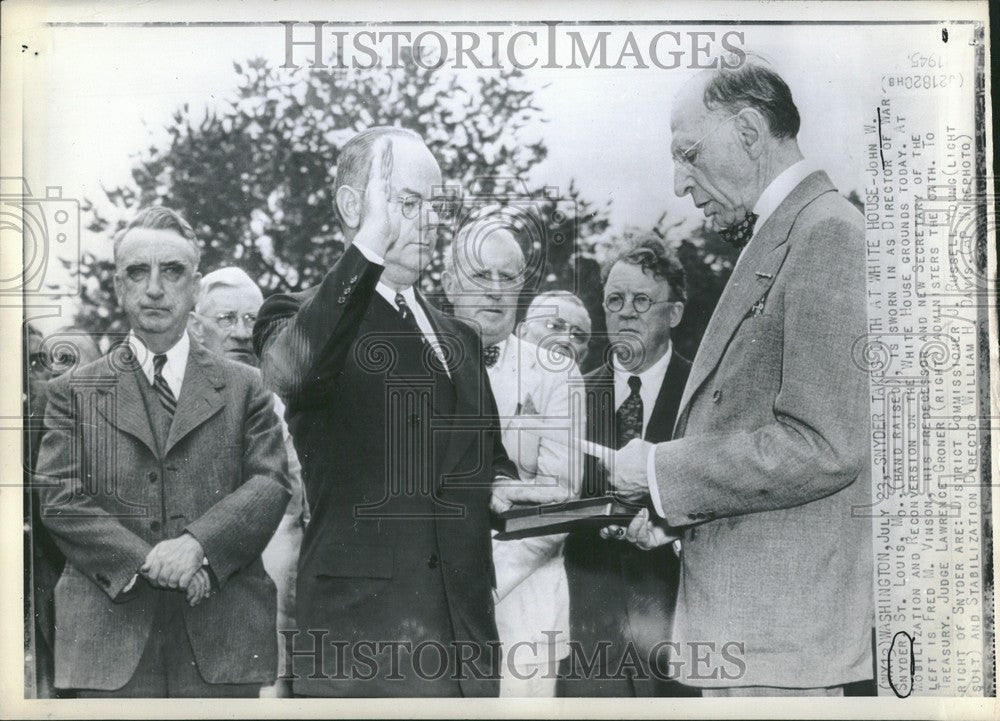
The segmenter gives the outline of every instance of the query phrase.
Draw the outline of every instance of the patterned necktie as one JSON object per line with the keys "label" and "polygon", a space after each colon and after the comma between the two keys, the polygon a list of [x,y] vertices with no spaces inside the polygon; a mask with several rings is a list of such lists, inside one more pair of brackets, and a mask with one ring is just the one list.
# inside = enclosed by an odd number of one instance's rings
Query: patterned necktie
{"label": "patterned necktie", "polygon": [[643,421],[643,403],[640,395],[641,379],[634,375],[627,378],[631,393],[616,411],[616,432],[617,448],[623,447],[631,440],[641,437]]}
{"label": "patterned necktie", "polygon": [[485,364],[487,368],[493,367],[498,361],[500,353],[499,346],[495,344],[487,347],[484,351],[484,356]]}
{"label": "patterned necktie", "polygon": [[723,241],[736,247],[742,249],[751,239],[758,216],[751,212],[747,212],[743,221],[726,228],[719,230],[720,237]]}
{"label": "patterned necktie", "polygon": [[404,297],[400,292],[395,295],[394,301],[397,307],[399,313],[402,319],[408,321],[412,321],[413,315]]}
{"label": "patterned necktie", "polygon": [[162,371],[167,359],[166,354],[156,354],[153,359],[154,371],[153,387],[161,403],[171,417],[172,417],[176,409],[176,399],[172,391],[162,375]]}

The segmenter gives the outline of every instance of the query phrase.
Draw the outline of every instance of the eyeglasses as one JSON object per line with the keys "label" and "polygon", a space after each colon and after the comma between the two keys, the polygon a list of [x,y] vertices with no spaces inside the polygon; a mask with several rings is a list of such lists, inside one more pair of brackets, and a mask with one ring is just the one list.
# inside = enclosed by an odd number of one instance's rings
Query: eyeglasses
{"label": "eyeglasses", "polygon": [[[388,202],[400,205],[401,213],[405,219],[415,219],[420,213],[425,199],[421,196],[416,194],[400,195]],[[451,208],[454,201],[449,198],[433,198],[428,202],[437,216],[442,217],[446,215]],[[365,195],[365,190],[346,186],[350,188],[361,195]]]}
{"label": "eyeglasses", "polygon": [[247,328],[252,329],[257,319],[257,314],[252,312],[246,312],[241,315],[233,311],[219,313],[213,317],[197,314],[203,318],[211,318],[222,330],[230,330],[236,327],[238,321],[241,319]]}
{"label": "eyeglasses", "polygon": [[551,318],[545,321],[545,326],[547,330],[561,333],[568,332],[568,335],[573,342],[584,344],[589,342],[590,334],[577,326],[571,324],[560,318]]}
{"label": "eyeglasses", "polygon": [[[646,313],[653,305],[675,302],[670,300],[662,301],[654,301],[647,295],[643,293],[637,293],[632,298],[632,306],[637,313]],[[625,296],[620,293],[612,293],[605,298],[604,304],[606,309],[612,312],[617,312],[622,310],[625,305]]]}
{"label": "eyeglasses", "polygon": [[672,156],[675,163],[685,165],[691,168],[697,159],[698,153],[697,148],[709,137],[725,124],[739,116],[744,110],[742,110],[730,116],[719,123],[693,143],[686,150],[673,152]]}

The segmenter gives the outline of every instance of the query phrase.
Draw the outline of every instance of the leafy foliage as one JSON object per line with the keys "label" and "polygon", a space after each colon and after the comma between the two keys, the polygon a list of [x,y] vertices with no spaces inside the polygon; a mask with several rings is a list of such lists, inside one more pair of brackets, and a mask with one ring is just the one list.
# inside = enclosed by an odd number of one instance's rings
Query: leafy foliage
{"label": "leafy foliage", "polygon": [[[524,306],[537,291],[563,287],[579,294],[591,312],[598,336],[604,325],[597,245],[607,233],[609,206],[598,207],[587,200],[573,182],[567,189],[528,188],[519,180],[510,185],[496,179],[522,179],[546,156],[545,143],[523,139],[524,128],[544,122],[542,111],[534,102],[535,89],[518,69],[507,69],[462,76],[449,69],[428,69],[413,61],[366,71],[285,71],[258,59],[235,64],[236,96],[203,113],[185,104],[175,112],[167,129],[169,141],[138,156],[132,175],[133,185],[105,190],[108,202],[124,215],[147,205],[162,204],[178,210],[192,225],[203,245],[202,272],[226,265],[238,265],[257,281],[265,293],[300,290],[318,282],[343,251],[343,241],[331,192],[340,149],[356,132],[374,125],[401,125],[420,133],[441,166],[445,184],[457,192],[454,223],[486,203],[523,208],[541,230],[524,236],[526,250],[535,272],[525,288]],[[680,242],[677,249],[689,274],[691,304],[675,338],[679,351],[692,356],[731,267],[731,260],[714,235],[700,232]],[[125,324],[114,298],[112,261],[87,251],[81,265],[83,291],[76,323],[98,335],[124,330]],[[442,229],[438,254],[423,279],[424,290],[440,302],[441,249],[449,243],[452,228]],[[121,228],[89,204],[90,230],[110,237]],[[671,230],[661,221],[661,235]]]}

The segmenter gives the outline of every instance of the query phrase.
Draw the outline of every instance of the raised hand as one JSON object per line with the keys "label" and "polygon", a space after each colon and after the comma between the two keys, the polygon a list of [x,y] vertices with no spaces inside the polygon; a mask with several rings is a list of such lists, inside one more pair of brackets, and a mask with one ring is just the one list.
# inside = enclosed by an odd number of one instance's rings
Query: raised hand
{"label": "raised hand", "polygon": [[392,144],[389,138],[383,137],[378,140],[373,149],[368,181],[364,194],[360,227],[354,241],[361,244],[384,257],[386,253],[398,239],[400,230],[400,214],[390,210],[392,192],[391,185],[393,166],[393,157]]}

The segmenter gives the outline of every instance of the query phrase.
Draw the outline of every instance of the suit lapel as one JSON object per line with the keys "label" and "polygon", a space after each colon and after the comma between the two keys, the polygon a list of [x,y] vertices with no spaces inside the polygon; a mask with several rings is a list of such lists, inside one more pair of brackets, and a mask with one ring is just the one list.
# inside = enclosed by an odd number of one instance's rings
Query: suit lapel
{"label": "suit lapel", "polygon": [[670,439],[686,380],[683,370],[686,360],[673,351],[668,366],[648,422],[643,439],[655,443],[664,442]]}
{"label": "suit lapel", "polygon": [[138,383],[147,382],[138,364],[131,356],[128,346],[123,343],[113,347],[105,357],[106,363],[101,366],[102,372],[96,381],[98,392],[111,397],[111,403],[98,403],[98,411],[102,417],[117,429],[134,437],[143,443],[154,456],[158,455],[157,445]]}
{"label": "suit lapel", "polygon": [[220,364],[212,355],[192,338],[188,361],[181,390],[173,420],[165,447],[164,456],[185,436],[220,410],[223,406],[223,398],[219,390],[225,385]]}
{"label": "suit lapel", "polygon": [[746,248],[722,294],[702,338],[680,405],[680,415],[685,413],[694,395],[718,364],[732,336],[754,304],[766,295],[778,273],[788,250],[788,239],[793,223],[804,207],[821,195],[836,190],[825,172],[817,171],[805,178],[778,207],[762,227],[759,233]]}
{"label": "suit lapel", "polygon": [[[481,365],[468,358],[462,363],[453,359],[460,359],[470,350],[461,347],[460,332],[451,325],[460,321],[445,316],[438,310],[424,300],[418,292],[416,296],[433,328],[439,343],[446,348],[451,348],[452,352],[444,351],[448,362],[448,371],[454,388],[455,400],[453,415],[457,419],[450,422],[466,423],[481,416],[480,393],[488,387],[488,379],[478,377],[477,372]],[[474,434],[449,432],[435,435],[435,448],[440,452],[441,463],[438,469],[438,477],[450,470],[472,442]],[[443,443],[439,443],[438,438],[442,439]]]}

